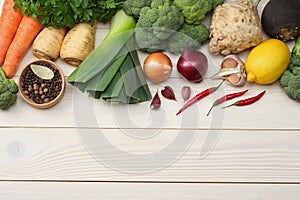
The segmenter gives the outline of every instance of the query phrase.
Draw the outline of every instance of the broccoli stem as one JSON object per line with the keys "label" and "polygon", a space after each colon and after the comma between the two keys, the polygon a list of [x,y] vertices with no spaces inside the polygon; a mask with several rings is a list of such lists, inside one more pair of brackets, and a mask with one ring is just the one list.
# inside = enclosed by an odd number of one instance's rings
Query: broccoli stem
{"label": "broccoli stem", "polygon": [[297,38],[296,36],[295,42],[295,46],[293,48],[292,53],[296,55],[296,56],[300,58],[300,36],[298,36]]}
{"label": "broccoli stem", "polygon": [[3,69],[4,68],[0,67],[0,81],[5,81],[3,80],[7,79]]}

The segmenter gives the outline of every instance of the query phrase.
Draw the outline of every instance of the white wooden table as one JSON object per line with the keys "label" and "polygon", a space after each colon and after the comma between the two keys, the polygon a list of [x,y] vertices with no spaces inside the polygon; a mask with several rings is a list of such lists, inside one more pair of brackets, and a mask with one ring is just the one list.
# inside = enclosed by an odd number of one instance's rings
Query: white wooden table
{"label": "white wooden table", "polygon": [[[0,199],[7,200],[14,199],[85,199],[230,199],[257,200],[300,199],[300,123],[299,103],[289,99],[284,93],[278,82],[271,85],[247,84],[241,88],[235,88],[225,84],[214,94],[205,98],[179,116],[175,115],[182,104],[162,98],[162,108],[153,112],[149,107],[150,102],[133,105],[112,105],[102,101],[92,99],[67,84],[66,92],[61,102],[51,109],[43,110],[34,109],[28,105],[19,97],[15,105],[6,111],[0,111]],[[249,88],[244,97],[249,97],[257,94],[263,90],[267,91],[261,100],[250,106],[242,107],[232,107],[222,111],[221,106],[215,108],[209,117],[205,115],[215,99],[225,94]],[[181,87],[186,85],[191,86],[194,95],[210,86],[216,86],[219,82],[206,79],[201,84],[191,84],[179,77],[175,67],[169,80],[160,84],[149,83],[152,94],[166,85],[171,86],[179,98]],[[209,57],[209,66],[208,77],[217,71],[222,58],[221,56],[213,56],[207,53],[207,44],[200,49]],[[109,29],[109,24],[98,24],[96,44],[99,44]],[[66,78],[75,68],[68,66],[58,59],[57,63],[63,70]],[[34,58],[29,50],[14,79],[18,81],[20,69]],[[260,13],[267,1],[262,0],[259,6]],[[147,54],[139,52],[141,63]],[[170,54],[174,65],[176,65],[177,57]],[[244,52],[240,55],[244,59],[248,52]],[[294,44],[290,41],[289,48]]]}

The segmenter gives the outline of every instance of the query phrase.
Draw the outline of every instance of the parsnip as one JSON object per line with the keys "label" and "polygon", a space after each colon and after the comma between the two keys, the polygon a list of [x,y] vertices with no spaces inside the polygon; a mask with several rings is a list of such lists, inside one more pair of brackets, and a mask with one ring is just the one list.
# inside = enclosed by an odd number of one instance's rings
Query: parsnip
{"label": "parsnip", "polygon": [[66,33],[66,28],[57,29],[52,27],[46,27],[42,29],[42,30],[35,39],[33,43],[32,50],[33,55],[38,58],[41,58],[50,60],[54,61],[58,59],[60,52],[61,46]]}
{"label": "parsnip", "polygon": [[221,54],[226,55],[235,53],[239,53],[251,47],[258,45],[263,39],[263,33],[262,28],[256,6],[259,2],[259,0],[235,0],[237,1],[227,2],[217,6],[213,13],[210,26],[210,34],[209,51],[214,54]]}
{"label": "parsnip", "polygon": [[89,54],[94,48],[95,39],[96,23],[93,26],[87,23],[79,23],[69,30],[64,39],[63,42],[61,49],[60,54],[61,59],[65,61],[67,63],[73,66],[77,66],[81,64],[81,63]]}

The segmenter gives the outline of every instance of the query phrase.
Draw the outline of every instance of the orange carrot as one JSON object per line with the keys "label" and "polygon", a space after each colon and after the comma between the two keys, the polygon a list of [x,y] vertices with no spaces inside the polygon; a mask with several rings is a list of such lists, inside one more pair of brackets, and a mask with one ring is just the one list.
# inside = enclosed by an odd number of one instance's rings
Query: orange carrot
{"label": "orange carrot", "polygon": [[18,28],[20,22],[22,18],[22,16],[21,12],[19,8],[16,10],[13,8],[14,4],[14,0],[4,0],[2,11],[0,19],[0,65],[2,65],[4,61],[7,51],[11,43]]}
{"label": "orange carrot", "polygon": [[17,31],[13,40],[7,52],[4,63],[3,68],[7,78],[9,78],[13,77],[16,72],[17,71],[22,60],[35,38],[42,28],[42,25],[38,22],[39,21],[34,19],[30,16],[23,16]]}

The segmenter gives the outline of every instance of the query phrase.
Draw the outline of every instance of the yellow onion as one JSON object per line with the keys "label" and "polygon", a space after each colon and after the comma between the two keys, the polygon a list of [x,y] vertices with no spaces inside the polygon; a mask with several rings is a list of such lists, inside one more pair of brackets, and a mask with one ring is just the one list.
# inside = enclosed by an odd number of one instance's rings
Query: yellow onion
{"label": "yellow onion", "polygon": [[172,69],[172,63],[169,57],[165,54],[161,52],[155,52],[148,55],[144,62],[144,66],[143,66],[146,77],[151,81],[157,83],[162,82],[168,79],[171,73]]}

